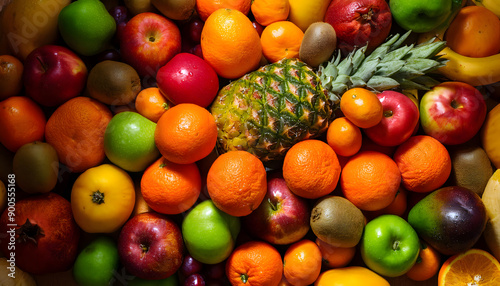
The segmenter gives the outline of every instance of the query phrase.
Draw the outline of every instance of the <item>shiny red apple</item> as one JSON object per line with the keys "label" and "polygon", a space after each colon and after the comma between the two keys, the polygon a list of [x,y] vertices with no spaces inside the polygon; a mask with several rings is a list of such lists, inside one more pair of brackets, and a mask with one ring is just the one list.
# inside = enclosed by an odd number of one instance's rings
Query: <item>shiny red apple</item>
{"label": "shiny red apple", "polygon": [[158,87],[162,93],[174,104],[187,103],[193,103],[203,107],[208,107],[218,93],[219,87],[219,81],[216,71],[203,59],[190,53],[179,53],[173,57],[170,61],[159,69],[156,78]]}
{"label": "shiny red apple", "polygon": [[345,54],[351,51],[356,47],[362,47],[368,44],[368,51],[372,50],[379,45],[386,39],[390,32],[392,24],[392,16],[389,6],[385,0],[333,0],[330,3],[325,14],[324,21],[331,24],[335,30],[337,37],[337,47]]}
{"label": "shiny red apple", "polygon": [[420,102],[420,119],[421,126],[425,134],[432,136],[445,145],[453,145],[465,143],[474,137],[480,129],[486,117],[487,111],[486,103],[480,91],[473,86],[466,83],[458,82],[444,82],[434,87],[423,95]]}
{"label": "shiny red apple", "polygon": [[[7,259],[14,260],[13,264],[23,270],[35,275],[40,275],[66,271],[72,267],[78,253],[78,246],[80,235],[80,229],[74,220],[70,202],[56,193],[51,192],[28,197],[15,202],[15,196],[9,196],[9,202],[0,219],[0,233],[4,236],[0,241],[0,249]],[[15,177],[9,176],[9,194],[14,194],[15,188]]]}
{"label": "shiny red apple", "polygon": [[139,214],[131,218],[123,227],[119,235],[118,242],[118,250],[121,263],[129,273],[142,279],[155,280],[168,278],[172,275],[181,267],[184,254],[184,248],[182,235],[179,227],[172,219],[157,213],[148,212]]}
{"label": "shiny red apple", "polygon": [[247,216],[242,217],[242,224],[247,229],[248,233],[256,237],[271,243],[281,245],[290,244],[301,239],[306,235],[310,228],[309,222],[310,220],[310,207],[307,200],[296,195],[288,188],[280,172],[268,175],[268,184],[266,196],[257,209]]}
{"label": "shiny red apple", "polygon": [[376,95],[378,96],[383,108],[383,116],[380,122],[376,125],[370,128],[364,129],[365,134],[374,142],[382,146],[398,146],[412,136],[419,121],[419,110],[415,103],[407,96],[401,93],[394,91],[385,91]]}
{"label": "shiny red apple", "polygon": [[33,50],[27,57],[24,62],[23,80],[26,94],[41,105],[51,107],[58,106],[81,93],[85,86],[88,74],[88,69],[80,57],[68,48],[56,45],[46,45]]}
{"label": "shiny red apple", "polygon": [[159,14],[150,12],[143,12],[132,17],[127,23],[120,36],[120,50],[123,60],[134,68],[142,78],[149,77],[154,79],[159,68],[165,64],[181,51],[181,34],[177,25],[171,20]]}

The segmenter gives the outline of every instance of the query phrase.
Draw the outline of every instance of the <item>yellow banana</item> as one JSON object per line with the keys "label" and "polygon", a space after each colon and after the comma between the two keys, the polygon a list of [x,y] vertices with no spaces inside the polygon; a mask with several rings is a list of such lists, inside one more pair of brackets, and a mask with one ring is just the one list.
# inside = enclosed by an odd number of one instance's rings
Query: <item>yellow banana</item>
{"label": "yellow banana", "polygon": [[482,195],[482,200],[485,206],[487,213],[488,217],[488,221],[485,229],[483,234],[486,242],[488,246],[491,250],[493,255],[498,259],[500,259],[500,168],[493,173],[493,174],[489,180]]}
{"label": "yellow banana", "polygon": [[464,82],[474,86],[486,85],[495,83],[500,81],[500,53],[492,56],[476,58],[463,56],[455,52],[448,47],[447,47],[439,53],[443,58],[448,59],[446,66],[439,68],[438,72],[451,80]]}
{"label": "yellow banana", "polygon": [[500,18],[500,1],[496,0],[472,0],[472,1],[475,5],[484,7],[491,11],[495,14]]}

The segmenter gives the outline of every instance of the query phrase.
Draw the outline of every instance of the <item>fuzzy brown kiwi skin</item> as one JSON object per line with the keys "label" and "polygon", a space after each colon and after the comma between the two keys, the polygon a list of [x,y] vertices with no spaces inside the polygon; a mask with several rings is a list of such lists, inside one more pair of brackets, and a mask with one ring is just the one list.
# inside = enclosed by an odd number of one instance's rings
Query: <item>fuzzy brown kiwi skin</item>
{"label": "fuzzy brown kiwi skin", "polygon": [[336,247],[353,247],[357,245],[361,238],[365,223],[365,218],[361,210],[345,198],[338,196],[326,196],[318,201],[314,206],[311,213],[310,224],[312,231],[319,239]]}
{"label": "fuzzy brown kiwi skin", "polygon": [[134,101],[141,88],[141,79],[135,69],[131,66],[125,63],[111,60],[105,60],[95,65],[89,73],[86,92],[91,97],[109,105],[125,105]]}
{"label": "fuzzy brown kiwi skin", "polygon": [[323,22],[317,22],[310,25],[305,32],[299,51],[299,59],[303,61],[312,67],[315,68],[324,62],[329,60],[336,48],[337,42],[336,32],[330,24]]}
{"label": "fuzzy brown kiwi skin", "polygon": [[489,179],[493,173],[493,168],[489,159],[485,151],[479,146],[472,143],[460,145],[449,148],[450,156],[452,163],[452,170],[450,174],[449,181],[449,185],[455,185],[467,188],[473,191],[480,196],[482,195]]}

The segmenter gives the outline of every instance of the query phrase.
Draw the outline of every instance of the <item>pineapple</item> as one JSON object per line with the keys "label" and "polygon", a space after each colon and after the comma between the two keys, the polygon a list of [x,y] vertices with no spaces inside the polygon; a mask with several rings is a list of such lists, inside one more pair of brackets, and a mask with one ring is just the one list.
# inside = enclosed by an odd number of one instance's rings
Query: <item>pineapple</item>
{"label": "pineapple", "polygon": [[417,46],[401,46],[411,32],[401,35],[394,35],[367,56],[365,47],[355,50],[342,59],[340,55],[320,66],[316,72],[306,64],[297,59],[284,59],[278,62],[263,66],[257,70],[247,74],[222,88],[209,109],[216,120],[218,131],[218,152],[226,152],[232,150],[246,150],[260,158],[266,164],[281,161],[289,148],[299,141],[320,136],[326,131],[330,122],[334,119],[342,94],[349,89],[355,87],[363,87],[378,92],[390,89],[415,89],[426,90],[439,83],[427,74],[444,65],[445,61],[435,55],[445,47],[445,42],[432,39]]}

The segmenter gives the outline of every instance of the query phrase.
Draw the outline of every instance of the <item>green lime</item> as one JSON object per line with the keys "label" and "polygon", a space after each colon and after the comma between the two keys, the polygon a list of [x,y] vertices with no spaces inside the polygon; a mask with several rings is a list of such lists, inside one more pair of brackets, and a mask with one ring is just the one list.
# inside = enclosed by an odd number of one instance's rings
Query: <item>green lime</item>
{"label": "green lime", "polygon": [[108,286],[114,275],[117,271],[119,261],[119,257],[116,242],[108,236],[102,236],[95,239],[80,252],[74,264],[73,273],[75,280],[80,286],[101,286],[99,285]]}
{"label": "green lime", "polygon": [[111,16],[102,2],[98,0],[78,0],[61,9],[58,19],[59,30],[63,39],[69,47],[81,55],[90,56],[94,55],[106,49],[115,33],[116,29],[116,23],[113,17]]}

